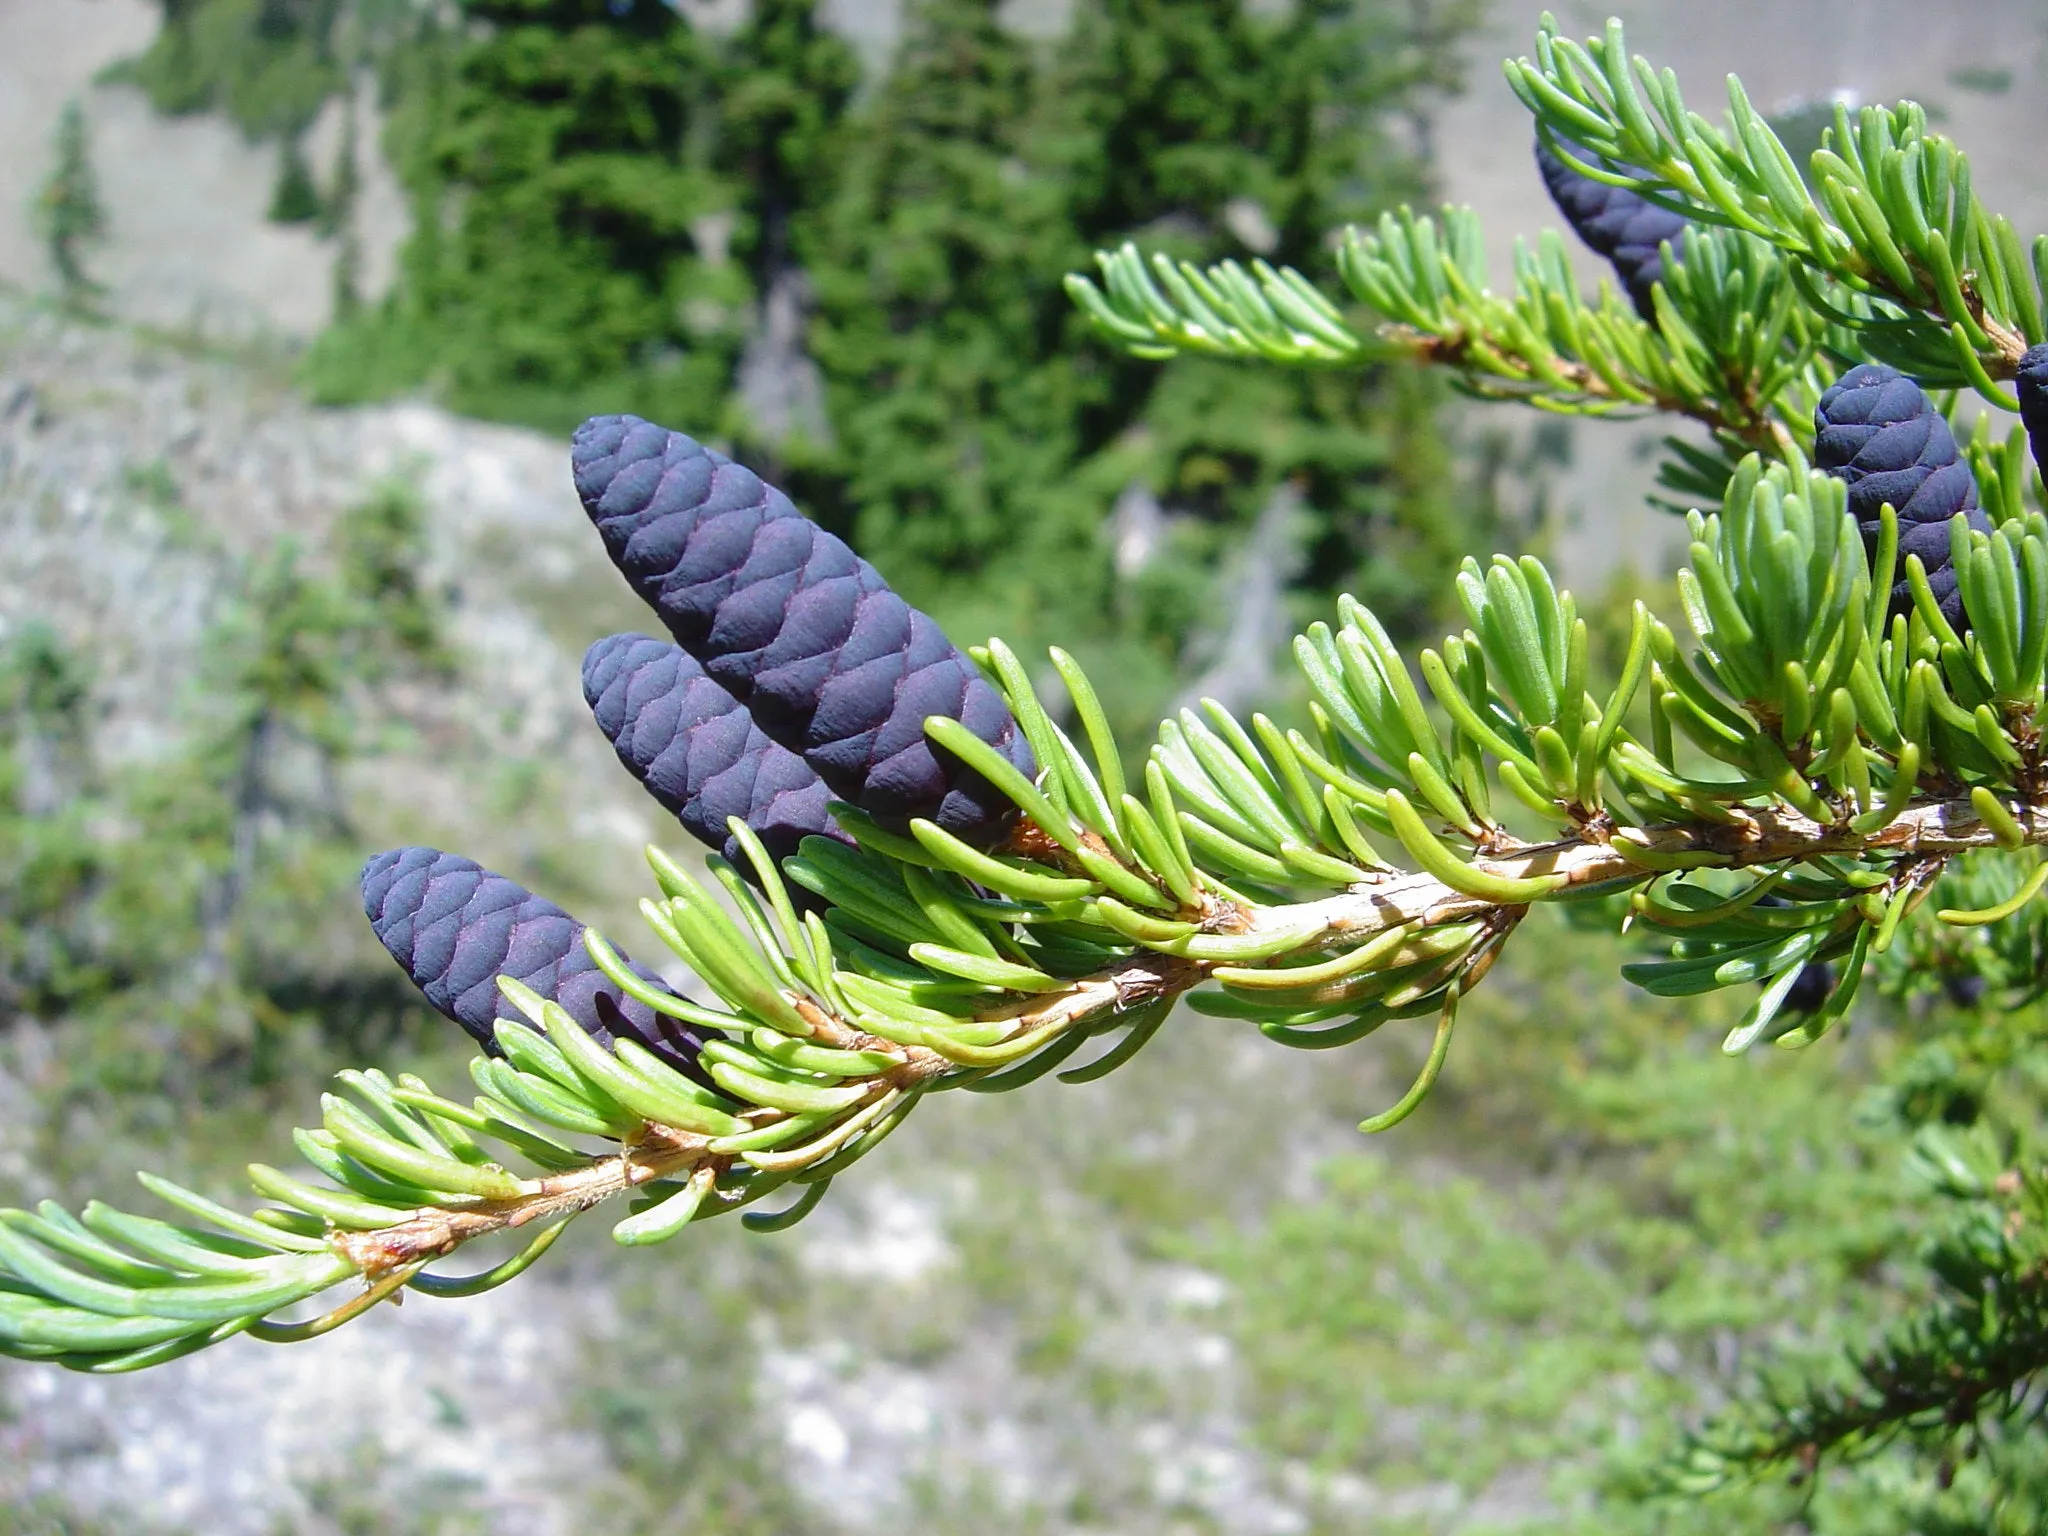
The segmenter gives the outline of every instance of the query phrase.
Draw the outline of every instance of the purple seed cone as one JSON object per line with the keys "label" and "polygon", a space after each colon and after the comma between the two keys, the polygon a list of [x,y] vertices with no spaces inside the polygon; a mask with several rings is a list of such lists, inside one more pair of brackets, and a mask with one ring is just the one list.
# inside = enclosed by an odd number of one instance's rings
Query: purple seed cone
{"label": "purple seed cone", "polygon": [[1782,1010],[1792,1014],[1811,1014],[1824,1005],[1835,989],[1837,979],[1834,967],[1825,961],[1809,961],[1803,965],[1782,1002]]}
{"label": "purple seed cone", "polygon": [[585,655],[582,674],[584,696],[621,762],[695,839],[720,851],[744,874],[753,868],[727,827],[731,817],[740,816],[778,864],[808,835],[846,838],[826,811],[829,797],[823,781],[799,758],[767,737],[742,706],[678,646],[642,635],[618,634],[596,641]]}
{"label": "purple seed cone", "polygon": [[2030,446],[2037,467],[2048,473],[2048,343],[2029,348],[2020,358],[2015,378],[2022,422],[2027,432]]}
{"label": "purple seed cone", "polygon": [[1943,980],[1944,991],[1951,1002],[1960,1007],[1974,1007],[1982,1001],[1988,986],[1984,977],[1973,972],[1951,972],[1944,973]]}
{"label": "purple seed cone", "polygon": [[[1832,994],[1837,979],[1834,967],[1826,961],[1809,961],[1804,963],[1781,1003],[1781,1011],[1794,1015],[1810,1014],[1818,1010]],[[1767,893],[1756,900],[1759,907],[1784,908],[1792,905],[1787,899],[1774,893]]]}
{"label": "purple seed cone", "polygon": [[1947,620],[1960,631],[1966,625],[1956,578],[1950,564],[1949,520],[1960,511],[1975,529],[1990,532],[1989,520],[1979,508],[1974,478],[1958,451],[1948,422],[1915,382],[1885,364],[1862,364],[1852,368],[1822,396],[1815,410],[1815,465],[1848,483],[1848,504],[1870,550],[1877,546],[1882,505],[1893,505],[1899,520],[1898,576],[1892,591],[1890,612],[1903,615],[1912,609],[1912,589],[1903,569],[1907,555],[1918,554],[1925,567],[1930,588]]}
{"label": "purple seed cone", "polygon": [[[1678,247],[1688,220],[1626,189],[1610,186],[1580,174],[1539,138],[1534,149],[1538,168],[1556,206],[1587,246],[1610,260],[1640,316],[1654,322],[1653,286],[1663,277],[1661,244],[1667,241]],[[1596,158],[1580,146],[1566,140],[1567,150],[1590,163]]]}
{"label": "purple seed cone", "polygon": [[[620,992],[597,967],[583,945],[584,926],[555,905],[465,858],[421,846],[378,853],[366,864],[360,881],[364,910],[378,938],[433,1007],[458,1024],[491,1054],[498,1054],[493,1028],[498,1017],[519,1017],[498,991],[496,977],[510,975],[561,1006],[598,1042],[609,1047],[615,1038],[633,1038],[672,1066],[702,1079],[696,1060],[702,1042],[717,1035],[659,1013]],[[635,965],[634,973],[662,993],[670,990],[655,974]]]}
{"label": "purple seed cone", "polygon": [[895,827],[921,816],[968,840],[992,842],[1012,820],[1011,803],[979,774],[927,743],[922,721],[936,714],[958,719],[1028,775],[1036,771],[1029,745],[1000,697],[932,619],[894,595],[873,567],[807,519],[775,487],[691,439],[629,415],[587,420],[573,437],[572,464],[578,492],[616,564],[713,680],[746,706],[763,733],[804,760],[834,794]]}

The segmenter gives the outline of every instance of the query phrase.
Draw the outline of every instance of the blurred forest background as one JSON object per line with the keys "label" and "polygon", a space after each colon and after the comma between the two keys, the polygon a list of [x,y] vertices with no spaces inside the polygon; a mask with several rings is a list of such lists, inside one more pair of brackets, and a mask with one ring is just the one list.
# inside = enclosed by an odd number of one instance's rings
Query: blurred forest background
{"label": "blurred forest background", "polygon": [[[1358,379],[1124,360],[1088,338],[1058,280],[1124,238],[1199,259],[1260,254],[1329,279],[1326,232],[1403,201],[1474,201],[1495,240],[1551,222],[1497,58],[1526,50],[1535,12],[1485,0],[710,0],[0,0],[0,695],[0,1197],[115,1193],[143,1163],[225,1192],[248,1157],[279,1158],[330,1069],[375,1062],[451,1079],[464,1053],[369,939],[353,891],[365,855],[410,839],[462,850],[633,940],[641,844],[678,841],[617,771],[576,689],[588,640],[646,626],[571,498],[562,442],[585,414],[630,409],[717,442],[773,477],[961,638],[1067,645],[1092,669],[1134,753],[1163,709],[1199,695],[1290,711],[1285,637],[1350,590],[1411,641],[1439,635],[1460,557],[1530,547],[1555,557],[1613,643],[1630,597],[1669,583],[1672,523],[1641,505],[1656,431],[1479,412],[1406,369]],[[1617,939],[1560,927],[1517,951],[1473,1005],[1443,1087],[1397,1135],[1366,1145],[1352,1127],[1407,1081],[1422,1042],[1384,1037],[1329,1058],[1291,1059],[1244,1027],[1185,1015],[1110,1082],[931,1107],[796,1233],[763,1239],[712,1228],[650,1257],[577,1233],[523,1283],[470,1304],[420,1302],[289,1352],[232,1345],[129,1381],[0,1369],[0,1532],[1230,1532],[2015,1531],[2040,1528],[2048,1453],[1943,1469],[1902,1453],[1823,1480],[1672,1507],[1638,1473],[1674,1432],[1773,1363],[1828,1358],[1913,1299],[1934,1196],[1902,1166],[1903,1126],[2027,1115],[2041,1018],[1941,998],[1870,998],[1845,1036],[1800,1058],[1722,1059],[1722,1012],[1649,999],[1615,980]],[[1833,93],[1910,94],[1945,114],[1996,206],[2040,230],[2048,6],[1988,0],[1954,21],[1900,0],[1614,4],[1555,7],[1583,32],[1612,9],[1701,96],[1731,67],[1792,126]]]}

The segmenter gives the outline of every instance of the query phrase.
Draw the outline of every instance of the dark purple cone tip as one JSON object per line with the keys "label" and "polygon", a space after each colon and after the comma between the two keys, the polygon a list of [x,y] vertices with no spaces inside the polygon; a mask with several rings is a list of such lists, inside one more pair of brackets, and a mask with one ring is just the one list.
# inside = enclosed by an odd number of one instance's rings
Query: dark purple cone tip
{"label": "dark purple cone tip", "polygon": [[619,634],[596,641],[585,654],[582,672],[583,692],[597,722],[623,764],[696,840],[719,851],[750,879],[754,870],[728,823],[736,815],[756,834],[775,863],[796,851],[803,837],[819,835],[848,840],[826,811],[830,797],[822,780],[796,755],[767,738],[745,707],[711,679],[691,656],[673,644],[641,635]]}
{"label": "dark purple cone tip", "polygon": [[1979,507],[1974,477],[1959,453],[1947,420],[1914,381],[1883,364],[1862,364],[1850,369],[1821,398],[1815,410],[1815,466],[1847,482],[1849,510],[1861,529],[1867,549],[1875,551],[1881,527],[1881,507],[1892,504],[1899,521],[1898,567],[1889,607],[1894,615],[1910,613],[1914,599],[1904,568],[1907,555],[1916,553],[1923,562],[1931,590],[1944,616],[1959,632],[1967,627],[1956,577],[1950,565],[1949,519],[1962,512],[1973,529],[1990,532],[1989,520]]}
{"label": "dark purple cone tip", "polygon": [[[672,1066],[702,1080],[696,1057],[704,1040],[718,1037],[657,1012],[620,992],[597,967],[583,945],[584,926],[560,908],[466,858],[425,847],[405,847],[378,854],[368,861],[360,878],[364,910],[377,937],[434,1008],[457,1023],[489,1053],[496,1055],[495,1020],[520,1017],[499,991],[496,977],[508,974],[564,1008],[595,1040],[608,1048],[616,1038],[632,1038]],[[661,992],[670,990],[655,974],[635,965],[633,972]]]}
{"label": "dark purple cone tip", "polygon": [[[1810,1014],[1818,1010],[1833,992],[1837,979],[1834,967],[1826,961],[1808,961],[1803,964],[1781,1003],[1781,1012],[1798,1015]],[[1760,907],[1785,908],[1792,904],[1786,898],[1775,893],[1767,893],[1757,898],[1756,905]]]}
{"label": "dark purple cone tip", "polygon": [[1809,961],[1803,965],[1780,1005],[1785,1013],[1805,1015],[1818,1011],[1833,993],[1837,979],[1834,967],[1825,961]]}
{"label": "dark purple cone tip", "polygon": [[688,438],[630,415],[588,419],[572,439],[572,466],[579,495],[615,563],[709,677],[744,705],[765,735],[802,758],[833,793],[895,828],[922,816],[966,840],[990,843],[1010,825],[1015,808],[980,775],[927,743],[922,721],[936,714],[958,719],[1028,775],[1036,771],[1028,744],[1001,698],[930,617],[906,604],[852,549],[802,516],[788,498],[741,466]]}
{"label": "dark purple cone tip", "polygon": [[[1652,289],[1663,275],[1661,244],[1667,241],[1678,247],[1688,223],[1682,216],[1650,202],[1628,189],[1610,186],[1580,174],[1539,138],[1534,148],[1537,165],[1553,201],[1581,240],[1597,253],[1609,259],[1640,316],[1654,323],[1655,316]],[[1596,157],[1575,143],[1564,141],[1570,153],[1591,163]]]}
{"label": "dark purple cone tip", "polygon": [[2032,346],[2020,358],[2015,376],[2021,419],[2028,436],[2030,448],[2037,467],[2048,475],[2048,344]]}
{"label": "dark purple cone tip", "polygon": [[1943,988],[1949,1000],[1959,1007],[1974,1007],[1982,1001],[1988,986],[1984,977],[1973,972],[1951,972],[1943,974]]}

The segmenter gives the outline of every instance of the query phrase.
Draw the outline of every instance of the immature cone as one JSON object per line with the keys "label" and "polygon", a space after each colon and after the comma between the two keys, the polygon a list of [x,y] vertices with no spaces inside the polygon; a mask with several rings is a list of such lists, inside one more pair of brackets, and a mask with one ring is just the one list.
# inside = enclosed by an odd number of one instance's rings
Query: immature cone
{"label": "immature cone", "polygon": [[[1834,966],[1826,961],[1808,961],[1801,966],[1799,973],[1781,1002],[1781,1013],[1790,1016],[1811,1014],[1824,1005],[1835,989],[1837,978]],[[1771,892],[1757,898],[1757,906],[1783,908],[1792,904],[1784,898]]]}
{"label": "immature cone", "polygon": [[895,827],[922,816],[965,838],[988,842],[999,836],[1014,814],[1009,801],[980,775],[927,742],[922,721],[935,714],[956,718],[1028,775],[1036,772],[1029,746],[1001,698],[932,620],[893,593],[873,567],[799,513],[784,495],[744,468],[684,436],[627,415],[587,420],[573,437],[572,464],[579,495],[619,568],[711,678],[744,704],[765,735],[802,757],[836,795]]}
{"label": "immature cone", "polygon": [[[1654,321],[1653,287],[1663,275],[1661,244],[1669,240],[1676,248],[1689,221],[1623,188],[1610,186],[1580,174],[1539,138],[1535,146],[1536,163],[1553,200],[1579,237],[1594,251],[1609,259],[1642,318]],[[1595,157],[1578,145],[1564,140],[1569,152],[1589,162]]]}
{"label": "immature cone", "polygon": [[641,635],[619,633],[594,642],[585,655],[582,672],[584,697],[623,765],[699,841],[722,852],[741,872],[751,874],[752,866],[727,828],[736,815],[754,832],[775,862],[796,851],[803,836],[820,835],[846,839],[826,810],[830,798],[824,784],[804,761],[765,736],[744,706],[709,677],[692,657],[675,645]]}
{"label": "immature cone", "polygon": [[[584,926],[560,908],[466,858],[425,847],[406,847],[377,854],[366,864],[360,881],[364,910],[378,938],[434,1008],[457,1023],[491,1054],[498,1052],[493,1025],[499,1017],[519,1017],[501,995],[495,978],[508,974],[558,1004],[600,1044],[609,1046],[615,1037],[632,1038],[680,1070],[696,1075],[699,1047],[717,1032],[693,1028],[621,993],[596,966],[583,945]],[[656,975],[635,965],[634,973],[659,992],[670,990]]]}
{"label": "immature cone", "polygon": [[1908,554],[1917,554],[1925,565],[1929,586],[1944,615],[1959,631],[1966,625],[1956,578],[1950,566],[1950,518],[1965,513],[1972,528],[1990,532],[1990,521],[1979,508],[1974,477],[1960,456],[1947,420],[1915,382],[1885,364],[1862,364],[1851,369],[1821,397],[1815,411],[1815,465],[1847,482],[1849,510],[1858,522],[1868,549],[1876,549],[1882,505],[1891,504],[1899,520],[1899,551],[1889,611],[1908,614],[1914,602],[1904,565]]}
{"label": "immature cone", "polygon": [[1784,1013],[1796,1016],[1815,1012],[1824,1005],[1835,989],[1837,979],[1834,967],[1827,962],[1809,961],[1804,964],[1783,1000],[1781,1008]]}
{"label": "immature cone", "polygon": [[2021,417],[2037,467],[2048,473],[2048,343],[2029,348],[2020,358],[2015,376]]}

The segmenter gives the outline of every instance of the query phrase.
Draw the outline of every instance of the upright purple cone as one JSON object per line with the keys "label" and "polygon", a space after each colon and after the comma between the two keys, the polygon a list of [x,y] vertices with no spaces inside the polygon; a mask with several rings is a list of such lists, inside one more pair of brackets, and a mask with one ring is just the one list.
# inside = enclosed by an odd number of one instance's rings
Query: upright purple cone
{"label": "upright purple cone", "polygon": [[[1585,245],[1610,260],[1640,316],[1654,322],[1653,287],[1663,276],[1661,245],[1668,241],[1677,247],[1689,222],[1683,216],[1659,206],[1624,188],[1611,186],[1580,174],[1539,138],[1534,148],[1537,165],[1553,201]],[[1595,157],[1579,146],[1568,142],[1566,147],[1574,154],[1590,161]]]}
{"label": "upright purple cone", "polygon": [[1877,543],[1882,505],[1891,504],[1899,522],[1898,571],[1889,606],[1894,614],[1909,613],[1913,594],[1903,565],[1909,553],[1920,556],[1931,590],[1945,616],[1959,631],[1966,626],[1957,580],[1950,563],[1950,519],[1963,512],[1972,528],[1990,532],[1989,520],[1979,507],[1975,479],[1958,451],[1948,421],[1914,381],[1885,364],[1864,364],[1851,368],[1821,398],[1815,410],[1815,465],[1847,482],[1849,508],[1871,550]]}
{"label": "upright purple cone", "polygon": [[[507,974],[558,1004],[602,1046],[618,1038],[632,1038],[677,1069],[698,1077],[698,1048],[717,1033],[691,1027],[621,993],[590,958],[583,943],[584,925],[550,902],[460,856],[415,846],[379,853],[366,864],[360,881],[364,910],[377,937],[432,1006],[459,1025],[489,1052],[496,1054],[495,1020],[517,1015],[500,994],[495,978]],[[669,991],[657,975],[636,966],[633,972],[658,991]]]}
{"label": "upright purple cone", "polygon": [[697,841],[720,851],[744,873],[752,867],[728,829],[730,817],[739,816],[778,864],[808,835],[845,838],[826,810],[830,797],[823,782],[802,759],[768,738],[738,701],[712,680],[689,654],[673,644],[641,635],[621,634],[598,640],[587,651],[582,670],[583,695],[621,762]]}
{"label": "upright purple cone", "polygon": [[803,759],[834,794],[895,827],[921,816],[964,838],[991,843],[1010,825],[1014,807],[978,773],[926,741],[922,722],[933,714],[954,717],[1028,775],[1036,770],[1029,746],[999,695],[930,618],[895,595],[872,566],[802,515],[783,494],[740,465],[682,435],[628,415],[587,420],[572,439],[572,462],[578,493],[613,559],[686,652],[747,709],[764,734]]}

